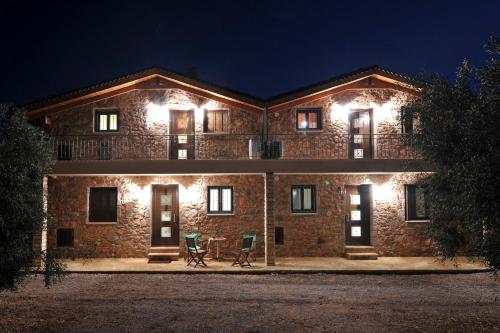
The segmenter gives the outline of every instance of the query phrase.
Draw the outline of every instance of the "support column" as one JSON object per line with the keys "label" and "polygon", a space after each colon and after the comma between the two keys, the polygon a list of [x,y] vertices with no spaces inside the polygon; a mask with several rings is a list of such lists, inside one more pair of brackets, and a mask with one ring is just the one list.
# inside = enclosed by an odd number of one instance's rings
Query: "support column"
{"label": "support column", "polygon": [[[42,227],[38,231],[33,234],[32,239],[32,249],[35,255],[33,259],[32,265],[35,267],[40,267],[42,263],[41,260],[41,253],[46,250],[47,226],[47,221],[45,217]],[[46,175],[43,179],[43,185],[42,183],[43,189],[42,191],[43,195],[43,210],[46,216],[47,214],[47,205],[48,183],[48,179]]]}
{"label": "support column", "polygon": [[267,266],[275,266],[275,232],[274,209],[274,172],[266,172],[265,179],[265,214],[264,223],[265,245],[265,262]]}
{"label": "support column", "polygon": [[43,252],[47,250],[47,232],[48,225],[47,227],[48,207],[48,176],[45,176],[43,180],[43,194],[44,202],[43,207],[45,215],[45,217],[42,229],[41,238],[41,251]]}

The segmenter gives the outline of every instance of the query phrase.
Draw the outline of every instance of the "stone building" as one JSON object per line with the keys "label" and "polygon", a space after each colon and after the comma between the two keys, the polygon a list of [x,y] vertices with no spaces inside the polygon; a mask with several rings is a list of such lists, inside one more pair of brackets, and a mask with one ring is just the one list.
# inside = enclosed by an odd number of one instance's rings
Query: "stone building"
{"label": "stone building", "polygon": [[419,96],[419,86],[405,76],[377,67],[370,67],[269,99],[263,100],[157,68],[147,70],[27,105],[29,120],[45,129],[49,136],[56,163],[46,182],[48,212],[55,223],[42,237],[34,237],[44,248],[91,249],[94,257],[144,257],[160,251],[175,260],[184,250],[183,234],[193,232],[227,238],[220,245],[222,251],[234,249],[243,233],[255,233],[257,237],[256,253],[272,266],[276,256],[346,256],[350,258],[375,258],[379,256],[415,256],[428,255],[432,245],[423,232],[427,223],[425,194],[416,182],[429,171],[412,148],[402,143],[405,133],[412,130],[413,124],[401,124],[400,107]]}

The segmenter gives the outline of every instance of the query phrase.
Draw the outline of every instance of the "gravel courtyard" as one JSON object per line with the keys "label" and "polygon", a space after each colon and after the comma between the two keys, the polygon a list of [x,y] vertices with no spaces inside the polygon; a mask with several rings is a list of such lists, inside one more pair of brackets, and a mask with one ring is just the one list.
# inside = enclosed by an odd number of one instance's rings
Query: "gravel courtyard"
{"label": "gravel courtyard", "polygon": [[487,273],[476,274],[403,276],[391,275],[144,275],[96,275],[72,274],[51,289],[43,288],[42,278],[34,278],[16,292],[0,292],[0,332],[281,332],[463,332],[500,332],[500,282]]}

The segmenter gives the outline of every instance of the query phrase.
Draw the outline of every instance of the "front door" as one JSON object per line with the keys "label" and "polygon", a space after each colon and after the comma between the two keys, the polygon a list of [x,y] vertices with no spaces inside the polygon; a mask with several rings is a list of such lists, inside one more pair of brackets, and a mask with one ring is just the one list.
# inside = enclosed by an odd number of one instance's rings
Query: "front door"
{"label": "front door", "polygon": [[152,247],[171,246],[179,246],[179,216],[178,193],[178,185],[153,185],[152,222],[152,232],[151,245]]}
{"label": "front door", "polygon": [[359,159],[364,158],[372,158],[372,114],[371,110],[362,110],[353,110],[349,115],[349,158]]}
{"label": "front door", "polygon": [[371,185],[361,185],[357,186],[346,186],[346,196],[345,200],[346,206],[345,226],[346,240],[346,245],[370,245],[370,232],[371,198]]}
{"label": "front door", "polygon": [[172,139],[170,153],[171,159],[194,159],[194,149],[195,145],[194,134],[194,111],[184,111],[172,110],[170,115],[171,123],[171,129]]}

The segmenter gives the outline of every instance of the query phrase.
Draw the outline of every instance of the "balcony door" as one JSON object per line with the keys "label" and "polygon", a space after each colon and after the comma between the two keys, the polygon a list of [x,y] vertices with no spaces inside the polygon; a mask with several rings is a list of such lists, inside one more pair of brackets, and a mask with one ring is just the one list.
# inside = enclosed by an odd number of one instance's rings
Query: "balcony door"
{"label": "balcony door", "polygon": [[370,245],[370,231],[371,209],[371,185],[360,185],[358,186],[346,186],[346,197],[345,202],[346,206],[345,227],[346,245]]}
{"label": "balcony door", "polygon": [[361,110],[353,110],[349,115],[349,158],[359,159],[368,158],[372,158],[373,149],[372,148],[372,109],[363,109]]}
{"label": "balcony door", "polygon": [[194,129],[194,110],[171,110],[170,119],[170,131],[171,135],[170,154],[170,159],[194,159],[195,156],[194,151],[195,146]]}

